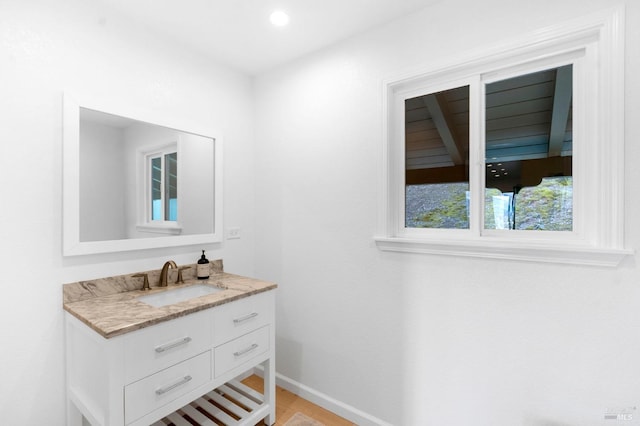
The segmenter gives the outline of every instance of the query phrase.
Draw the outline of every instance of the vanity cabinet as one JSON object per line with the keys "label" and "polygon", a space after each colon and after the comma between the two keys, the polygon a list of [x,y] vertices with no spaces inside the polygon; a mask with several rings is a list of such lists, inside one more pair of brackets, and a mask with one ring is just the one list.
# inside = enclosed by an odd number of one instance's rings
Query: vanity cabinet
{"label": "vanity cabinet", "polygon": [[[275,422],[274,306],[275,300],[274,291],[266,291],[110,338],[103,337],[68,312],[65,312],[66,331],[68,426],[82,426],[82,416],[93,426],[138,426],[174,424],[192,424],[184,420],[184,415],[203,424],[213,418],[225,424],[254,425],[263,418],[268,425]],[[264,370],[264,394],[259,394],[233,379],[261,364]]]}

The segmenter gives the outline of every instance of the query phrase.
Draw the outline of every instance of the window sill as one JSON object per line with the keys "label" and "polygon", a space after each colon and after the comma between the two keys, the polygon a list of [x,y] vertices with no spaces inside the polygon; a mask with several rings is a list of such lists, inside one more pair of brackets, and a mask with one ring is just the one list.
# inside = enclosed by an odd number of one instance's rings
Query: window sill
{"label": "window sill", "polygon": [[633,255],[634,251],[630,249],[621,249],[599,248],[586,246],[547,244],[534,245],[511,241],[505,241],[439,240],[427,240],[393,237],[375,237],[377,248],[384,251],[431,254],[482,258],[515,260],[554,263],[599,266],[614,267],[618,266],[625,256]]}
{"label": "window sill", "polygon": [[142,232],[162,234],[177,235],[182,234],[182,227],[173,225],[156,225],[146,224],[144,225],[137,225],[136,227],[137,231]]}

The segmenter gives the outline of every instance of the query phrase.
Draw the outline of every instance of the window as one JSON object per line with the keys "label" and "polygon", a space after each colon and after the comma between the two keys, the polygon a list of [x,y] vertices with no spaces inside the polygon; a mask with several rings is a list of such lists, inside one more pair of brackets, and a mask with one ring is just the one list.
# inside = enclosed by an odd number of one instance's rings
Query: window
{"label": "window", "polygon": [[469,85],[405,99],[405,193],[405,226],[409,228],[436,228],[469,229]]}
{"label": "window", "polygon": [[573,65],[569,64],[532,73],[486,83],[484,100],[485,142],[485,192],[484,229],[496,229],[546,231],[573,231],[573,190],[572,167],[573,139],[572,113]]}
{"label": "window", "polygon": [[150,146],[137,150],[138,174],[141,183],[139,187],[144,189],[138,192],[139,219],[136,228],[139,232],[151,233],[176,234],[183,232],[180,220],[180,193],[179,189],[183,183],[179,182],[178,153],[178,142],[172,142],[164,145]]}
{"label": "window", "polygon": [[177,184],[177,152],[153,155],[149,157],[148,166],[149,172],[147,176],[150,183],[150,205],[151,221],[177,221],[177,207],[178,203]]}
{"label": "window", "polygon": [[504,48],[481,52],[469,60],[385,83],[385,94],[387,98],[384,195],[381,217],[381,234],[376,240],[379,248],[386,250],[606,265],[616,265],[630,251],[624,249],[622,236],[623,92],[622,12],[601,14],[537,32]]}

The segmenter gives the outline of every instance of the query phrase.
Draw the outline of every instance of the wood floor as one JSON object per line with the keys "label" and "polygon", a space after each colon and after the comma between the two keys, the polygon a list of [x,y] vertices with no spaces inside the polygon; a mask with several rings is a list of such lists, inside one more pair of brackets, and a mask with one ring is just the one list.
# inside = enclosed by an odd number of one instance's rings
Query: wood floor
{"label": "wood floor", "polygon": [[[276,426],[283,426],[297,411],[327,426],[355,426],[355,424],[300,397],[280,387],[276,387]],[[263,385],[262,377],[253,375],[241,381],[246,385],[262,393]]]}

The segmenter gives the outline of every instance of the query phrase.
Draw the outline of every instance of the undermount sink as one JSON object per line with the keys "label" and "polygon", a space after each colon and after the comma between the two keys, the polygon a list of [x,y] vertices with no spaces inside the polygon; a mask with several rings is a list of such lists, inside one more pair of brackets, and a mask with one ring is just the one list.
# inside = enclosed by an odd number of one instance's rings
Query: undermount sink
{"label": "undermount sink", "polygon": [[155,307],[161,307],[181,302],[202,296],[211,294],[222,291],[223,289],[209,285],[201,284],[197,284],[195,285],[169,290],[159,293],[140,296],[136,299],[142,302]]}

